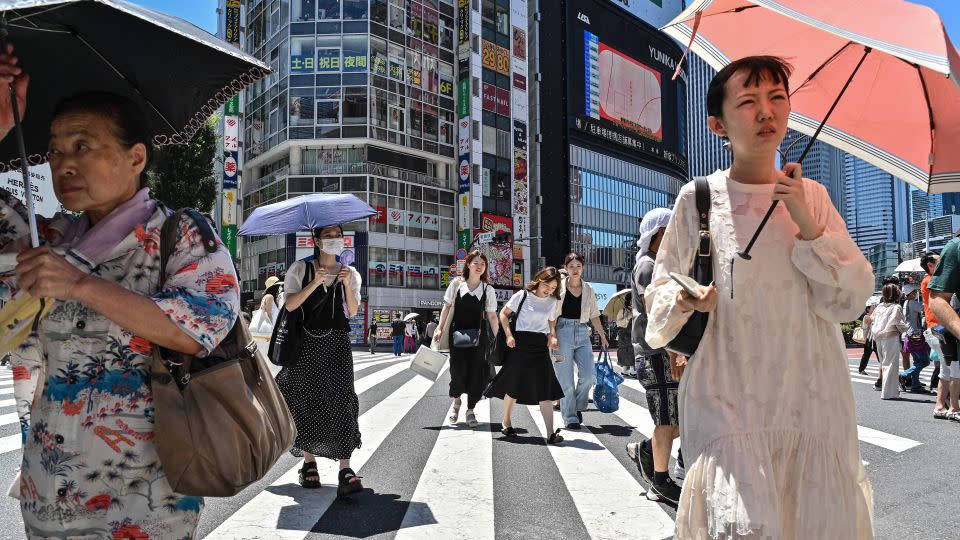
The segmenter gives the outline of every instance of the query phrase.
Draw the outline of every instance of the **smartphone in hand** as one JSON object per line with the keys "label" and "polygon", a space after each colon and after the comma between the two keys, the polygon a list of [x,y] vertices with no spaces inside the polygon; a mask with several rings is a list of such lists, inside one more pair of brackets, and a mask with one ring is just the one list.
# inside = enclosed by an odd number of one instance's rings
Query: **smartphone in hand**
{"label": "smartphone in hand", "polygon": [[691,296],[695,298],[701,298],[700,285],[696,280],[689,276],[678,274],[670,271],[669,276],[677,283]]}

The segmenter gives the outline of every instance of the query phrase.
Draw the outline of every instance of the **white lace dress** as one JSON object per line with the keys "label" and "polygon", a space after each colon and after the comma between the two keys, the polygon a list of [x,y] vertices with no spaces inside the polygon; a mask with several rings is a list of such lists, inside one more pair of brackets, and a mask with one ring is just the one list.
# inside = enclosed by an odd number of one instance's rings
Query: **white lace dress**
{"label": "white lace dress", "polygon": [[[710,175],[714,274],[720,300],[697,352],[692,358],[679,387],[681,441],[688,468],[677,514],[677,538],[872,539],[872,491],[860,459],[852,391],[839,323],[859,318],[875,283],[870,266],[848,234],[824,187],[806,179],[806,197],[816,221],[827,226],[823,235],[814,241],[797,240],[798,229],[781,203],[752,250],[753,260],[737,259],[732,271],[730,261],[746,244],[771,203],[773,185],[746,185],[728,179],[726,170]],[[650,315],[646,335],[650,347],[663,347],[689,318],[674,305],[678,288],[667,272],[690,273],[698,227],[693,182],[682,188],[656,261],[653,280],[645,296]]]}

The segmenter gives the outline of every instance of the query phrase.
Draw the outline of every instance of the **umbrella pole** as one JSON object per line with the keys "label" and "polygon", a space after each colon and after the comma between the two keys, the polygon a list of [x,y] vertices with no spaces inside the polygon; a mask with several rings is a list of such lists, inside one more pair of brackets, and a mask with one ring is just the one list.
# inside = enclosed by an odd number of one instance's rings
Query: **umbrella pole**
{"label": "umbrella pole", "polygon": [[[8,85],[14,124],[14,134],[16,138],[20,155],[20,167],[24,189],[24,197],[28,212],[28,220],[31,238],[31,245],[35,248],[40,246],[31,182],[29,175],[28,163],[23,133],[22,120],[20,114],[18,100],[16,92],[16,81]],[[9,33],[5,16],[0,22],[0,45],[3,51],[6,51]]]}
{"label": "umbrella pole", "polygon": [[[853,71],[844,85],[819,126],[808,142],[798,161],[802,163],[808,153],[811,149],[817,138],[841,100],[846,91],[867,57],[873,50],[869,47],[865,47],[864,53]],[[771,205],[764,217],[760,223],[744,251],[737,254],[745,260],[751,260],[750,252],[780,201],[776,199]]]}

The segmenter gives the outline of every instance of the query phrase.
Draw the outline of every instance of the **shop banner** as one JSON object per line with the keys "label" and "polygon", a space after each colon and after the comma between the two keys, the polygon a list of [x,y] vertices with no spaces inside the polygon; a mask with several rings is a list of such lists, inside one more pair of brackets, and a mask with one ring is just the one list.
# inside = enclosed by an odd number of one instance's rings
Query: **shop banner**
{"label": "shop banner", "polygon": [[240,44],[240,30],[241,0],[226,0],[225,21],[225,42],[235,44]]}
{"label": "shop banner", "polygon": [[369,218],[370,222],[377,223],[387,223],[387,208],[380,206],[372,206],[377,212],[377,214]]}
{"label": "shop banner", "polygon": [[471,120],[467,117],[459,119],[458,124],[458,154],[462,155],[465,154],[469,154],[471,150],[471,130],[470,128]]}
{"label": "shop banner", "polygon": [[458,249],[469,249],[472,239],[472,231],[469,229],[465,229],[458,232]]}
{"label": "shop banner", "polygon": [[229,115],[231,116],[224,116],[224,150],[233,152],[237,152],[239,149],[239,120],[238,116]]}
{"label": "shop banner", "polygon": [[470,40],[470,0],[458,0],[457,21],[457,25],[458,45],[468,45]]}
{"label": "shop banner", "polygon": [[458,167],[458,175],[459,179],[458,186],[458,193],[464,194],[469,193],[470,187],[470,158],[469,154],[462,154],[459,156]]}
{"label": "shop banner", "polygon": [[512,30],[513,32],[513,56],[519,60],[525,61],[527,57],[527,46],[526,31],[518,27],[514,26]]}
{"label": "shop banner", "polygon": [[[30,181],[35,213],[41,216],[51,218],[58,212],[63,210],[54,192],[52,178],[52,174],[49,164],[43,164],[29,168]],[[24,184],[21,170],[17,170],[0,174],[0,188],[4,189],[24,203],[26,204]]]}
{"label": "shop banner", "polygon": [[458,227],[461,229],[469,229],[471,226],[471,219],[472,207],[470,206],[469,195],[468,193],[462,193],[458,195],[458,206],[457,210],[458,220]]}
{"label": "shop banner", "polygon": [[221,227],[221,240],[230,253],[232,259],[237,259],[237,225],[234,224]]}
{"label": "shop banner", "polygon": [[496,87],[495,93],[496,93],[495,97],[496,113],[504,116],[510,116],[511,112],[510,101],[510,91]]}
{"label": "shop banner", "polygon": [[496,98],[497,100],[497,88],[495,85],[488,83],[482,83],[482,108],[487,111],[495,112],[497,108]]}
{"label": "shop banner", "polygon": [[224,151],[223,178],[222,186],[224,190],[229,189],[236,189],[238,186],[237,178],[238,170],[238,151]]}
{"label": "shop banner", "polygon": [[224,106],[224,114],[227,116],[239,116],[239,94],[236,94],[227,101]]}
{"label": "shop banner", "polygon": [[458,117],[462,118],[470,116],[470,83],[469,79],[462,79],[458,81],[457,109]]}

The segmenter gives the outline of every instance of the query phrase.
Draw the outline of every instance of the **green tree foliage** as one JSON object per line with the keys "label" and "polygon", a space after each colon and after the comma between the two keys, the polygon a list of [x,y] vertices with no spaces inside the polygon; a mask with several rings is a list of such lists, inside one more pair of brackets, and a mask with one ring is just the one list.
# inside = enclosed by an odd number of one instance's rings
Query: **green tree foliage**
{"label": "green tree foliage", "polygon": [[152,195],[172,209],[188,207],[204,212],[210,212],[213,207],[217,193],[214,175],[214,161],[217,156],[217,138],[213,123],[215,119],[210,120],[194,136],[187,144],[162,146],[155,149],[153,164],[148,174]]}

